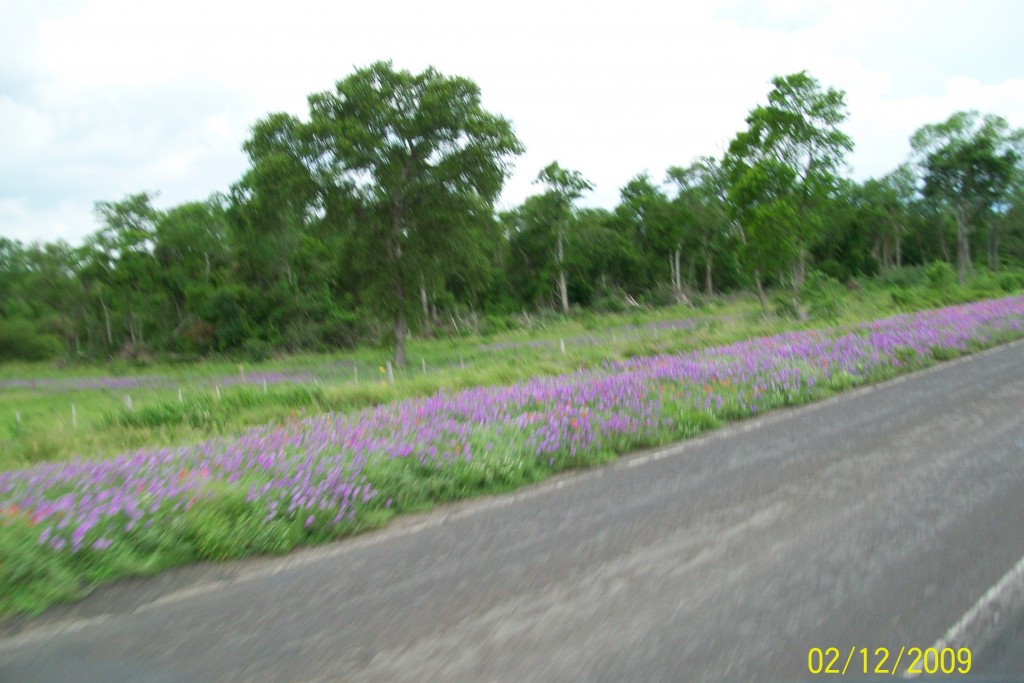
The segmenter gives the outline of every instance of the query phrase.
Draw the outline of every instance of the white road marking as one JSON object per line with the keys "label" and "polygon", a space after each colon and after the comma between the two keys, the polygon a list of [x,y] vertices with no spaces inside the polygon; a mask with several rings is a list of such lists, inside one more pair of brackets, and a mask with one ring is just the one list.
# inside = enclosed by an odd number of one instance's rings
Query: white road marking
{"label": "white road marking", "polygon": [[[984,632],[998,624],[1004,611],[1015,605],[1024,604],[1024,556],[1015,566],[984,594],[931,648],[937,652],[949,647],[969,647],[973,649],[984,642]],[[903,677],[907,679],[916,678],[919,674],[906,673]]]}

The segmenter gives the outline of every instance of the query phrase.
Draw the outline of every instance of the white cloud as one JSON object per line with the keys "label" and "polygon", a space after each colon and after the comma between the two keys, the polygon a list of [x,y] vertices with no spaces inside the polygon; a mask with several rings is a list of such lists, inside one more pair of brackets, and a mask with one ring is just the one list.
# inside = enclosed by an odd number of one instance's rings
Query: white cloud
{"label": "white cloud", "polygon": [[35,241],[49,242],[59,240],[77,243],[82,235],[91,230],[93,220],[89,209],[85,209],[74,202],[64,201],[42,208],[29,207],[25,202],[10,197],[0,197],[0,236],[28,243]]}
{"label": "white cloud", "polygon": [[93,203],[144,190],[159,191],[162,206],[223,191],[245,171],[241,146],[253,121],[273,110],[304,115],[308,93],[328,89],[356,67],[390,57],[398,67],[418,71],[431,64],[443,72],[468,76],[481,85],[485,106],[511,119],[527,148],[502,198],[507,207],[536,190],[530,181],[552,159],[580,171],[598,185],[586,203],[611,207],[628,178],[645,170],[658,180],[668,165],[685,164],[699,154],[720,154],[751,108],[764,100],[773,76],[806,69],[825,85],[847,90],[850,116],[847,128],[858,146],[851,159],[856,177],[884,174],[905,159],[908,136],[920,125],[941,120],[957,109],[973,108],[1002,114],[1015,126],[1024,125],[1024,95],[1014,55],[1024,11],[1015,4],[986,2],[788,0],[682,3],[674,7],[647,0],[606,8],[583,2],[527,2],[487,8],[462,0],[360,4],[297,0],[291,3],[194,0],[65,0],[59,3],[25,3],[0,29],[0,235],[81,236],[95,228],[88,219]]}

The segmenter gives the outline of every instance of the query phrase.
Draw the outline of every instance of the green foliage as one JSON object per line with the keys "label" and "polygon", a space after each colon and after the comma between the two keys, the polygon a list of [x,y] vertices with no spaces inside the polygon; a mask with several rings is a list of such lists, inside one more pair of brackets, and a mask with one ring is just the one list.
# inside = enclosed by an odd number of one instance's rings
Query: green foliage
{"label": "green foliage", "polygon": [[9,320],[0,319],[0,362],[9,361],[37,361],[49,359],[60,355],[62,348],[60,340],[55,336],[51,334],[40,333],[30,321],[17,319]]}
{"label": "green foliage", "polygon": [[951,293],[956,284],[956,274],[952,267],[947,263],[943,261],[936,261],[926,267],[924,271],[924,278],[926,286],[935,292],[945,296]]}
{"label": "green foliage", "polygon": [[104,425],[134,428],[157,429],[170,426],[185,425],[194,429],[219,429],[233,422],[236,415],[244,411],[248,412],[259,411],[270,419],[283,419],[297,411],[308,409],[322,411],[329,402],[325,391],[318,384],[306,385],[277,385],[264,392],[260,387],[240,386],[222,390],[218,399],[216,391],[192,394],[180,401],[176,398],[168,398],[156,403],[110,413],[103,419]]}
{"label": "green foliage", "polygon": [[830,203],[845,156],[854,147],[851,139],[838,128],[846,119],[845,93],[832,88],[826,89],[804,72],[773,79],[773,89],[768,96],[768,104],[753,109],[746,119],[747,129],[739,133],[730,144],[724,163],[730,182],[728,194],[733,216],[743,230],[741,258],[748,272],[760,276],[773,271],[792,271],[797,282],[810,249],[821,237],[824,213]]}
{"label": "green foliage", "polygon": [[272,346],[267,342],[258,338],[248,338],[243,342],[241,351],[244,358],[252,362],[261,362],[270,358],[273,350]]}
{"label": "green foliage", "polygon": [[843,286],[836,280],[821,272],[813,272],[807,278],[801,290],[801,298],[808,308],[809,315],[816,320],[832,321],[838,318],[842,312]]}
{"label": "green foliage", "polygon": [[261,505],[246,501],[246,489],[238,486],[222,486],[220,490],[199,499],[185,512],[179,543],[192,548],[196,559],[222,560],[237,558],[256,553],[286,553],[305,539],[304,523],[296,518],[277,518],[266,522],[267,511]]}
{"label": "green foliage", "polygon": [[493,228],[493,205],[509,171],[509,160],[524,150],[509,122],[482,109],[479,87],[469,79],[444,76],[431,67],[419,74],[395,70],[390,62],[377,62],[338,82],[335,91],[310,95],[310,123],[300,127],[299,141],[307,146],[303,160],[325,194],[341,196],[356,220],[350,222],[349,244],[354,250],[351,268],[359,274],[358,283],[363,302],[394,323],[395,364],[405,365],[405,337],[412,293],[417,285],[435,288],[455,271],[486,263],[487,232]]}
{"label": "green foliage", "polygon": [[925,267],[921,266],[906,266],[899,268],[885,269],[878,277],[880,284],[890,287],[905,288],[920,286],[924,284],[925,280]]}
{"label": "green foliage", "polygon": [[3,589],[0,593],[0,614],[22,613],[37,614],[50,605],[79,597],[82,593],[80,569],[68,565],[64,557],[51,551],[48,547],[38,543],[40,531],[27,518],[0,511],[0,585]]}
{"label": "green foliage", "polygon": [[923,126],[910,138],[916,161],[923,176],[925,197],[953,215],[956,225],[957,273],[959,285],[964,286],[970,261],[970,236],[989,222],[997,207],[1007,196],[1024,156],[1024,130],[1011,130],[1005,118],[993,115],[980,116],[976,111],[956,112],[945,122]]}
{"label": "green foliage", "polygon": [[1000,289],[1006,293],[1011,293],[1024,288],[1024,271],[1018,271],[1016,272],[1003,272],[998,277],[998,284]]}
{"label": "green foliage", "polygon": [[773,293],[771,299],[773,312],[777,317],[795,320],[799,320],[803,314],[797,294],[787,289],[783,289]]}

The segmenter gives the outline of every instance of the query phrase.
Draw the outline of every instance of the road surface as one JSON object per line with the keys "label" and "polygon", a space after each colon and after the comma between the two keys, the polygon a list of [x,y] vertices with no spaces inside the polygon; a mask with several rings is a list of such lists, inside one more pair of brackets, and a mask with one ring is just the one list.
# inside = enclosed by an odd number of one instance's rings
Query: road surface
{"label": "road surface", "polygon": [[844,678],[853,680],[865,647],[875,667],[877,647],[891,650],[890,668],[900,648],[970,647],[973,674],[1024,681],[1024,342],[810,406],[771,414],[680,445],[630,456],[604,468],[563,476],[511,495],[473,501],[398,520],[385,530],[285,557],[187,568],[151,579],[123,582],[102,589],[87,600],[30,621],[8,622],[0,633],[0,681],[152,681],[820,681],[807,670],[810,649],[836,647],[854,663]]}

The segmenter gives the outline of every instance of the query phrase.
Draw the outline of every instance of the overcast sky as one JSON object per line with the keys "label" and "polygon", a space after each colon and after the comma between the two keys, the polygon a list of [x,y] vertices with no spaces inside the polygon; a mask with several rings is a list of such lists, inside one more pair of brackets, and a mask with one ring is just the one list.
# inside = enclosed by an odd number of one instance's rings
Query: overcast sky
{"label": "overcast sky", "polygon": [[255,120],[275,110],[306,116],[306,95],[329,89],[356,68],[384,58],[416,73],[431,64],[443,73],[470,77],[481,86],[485,108],[509,118],[526,147],[500,203],[512,207],[537,189],[530,182],[550,160],[580,171],[597,186],[583,203],[612,208],[621,186],[643,170],[660,182],[668,165],[685,165],[698,155],[720,155],[751,109],[766,99],[771,77],[806,70],[824,85],[846,90],[850,117],[845,128],[856,143],[850,166],[855,179],[884,175],[907,158],[912,131],[966,108],[1004,115],[1014,127],[1024,126],[1024,3],[987,1],[807,0],[613,3],[547,1],[506,3],[432,1],[344,3],[312,0],[223,2],[213,0],[11,0],[0,23],[0,236],[27,241],[65,239],[75,243],[96,229],[92,204],[142,191],[156,192],[160,209],[227,190],[244,172],[246,160],[240,148]]}

